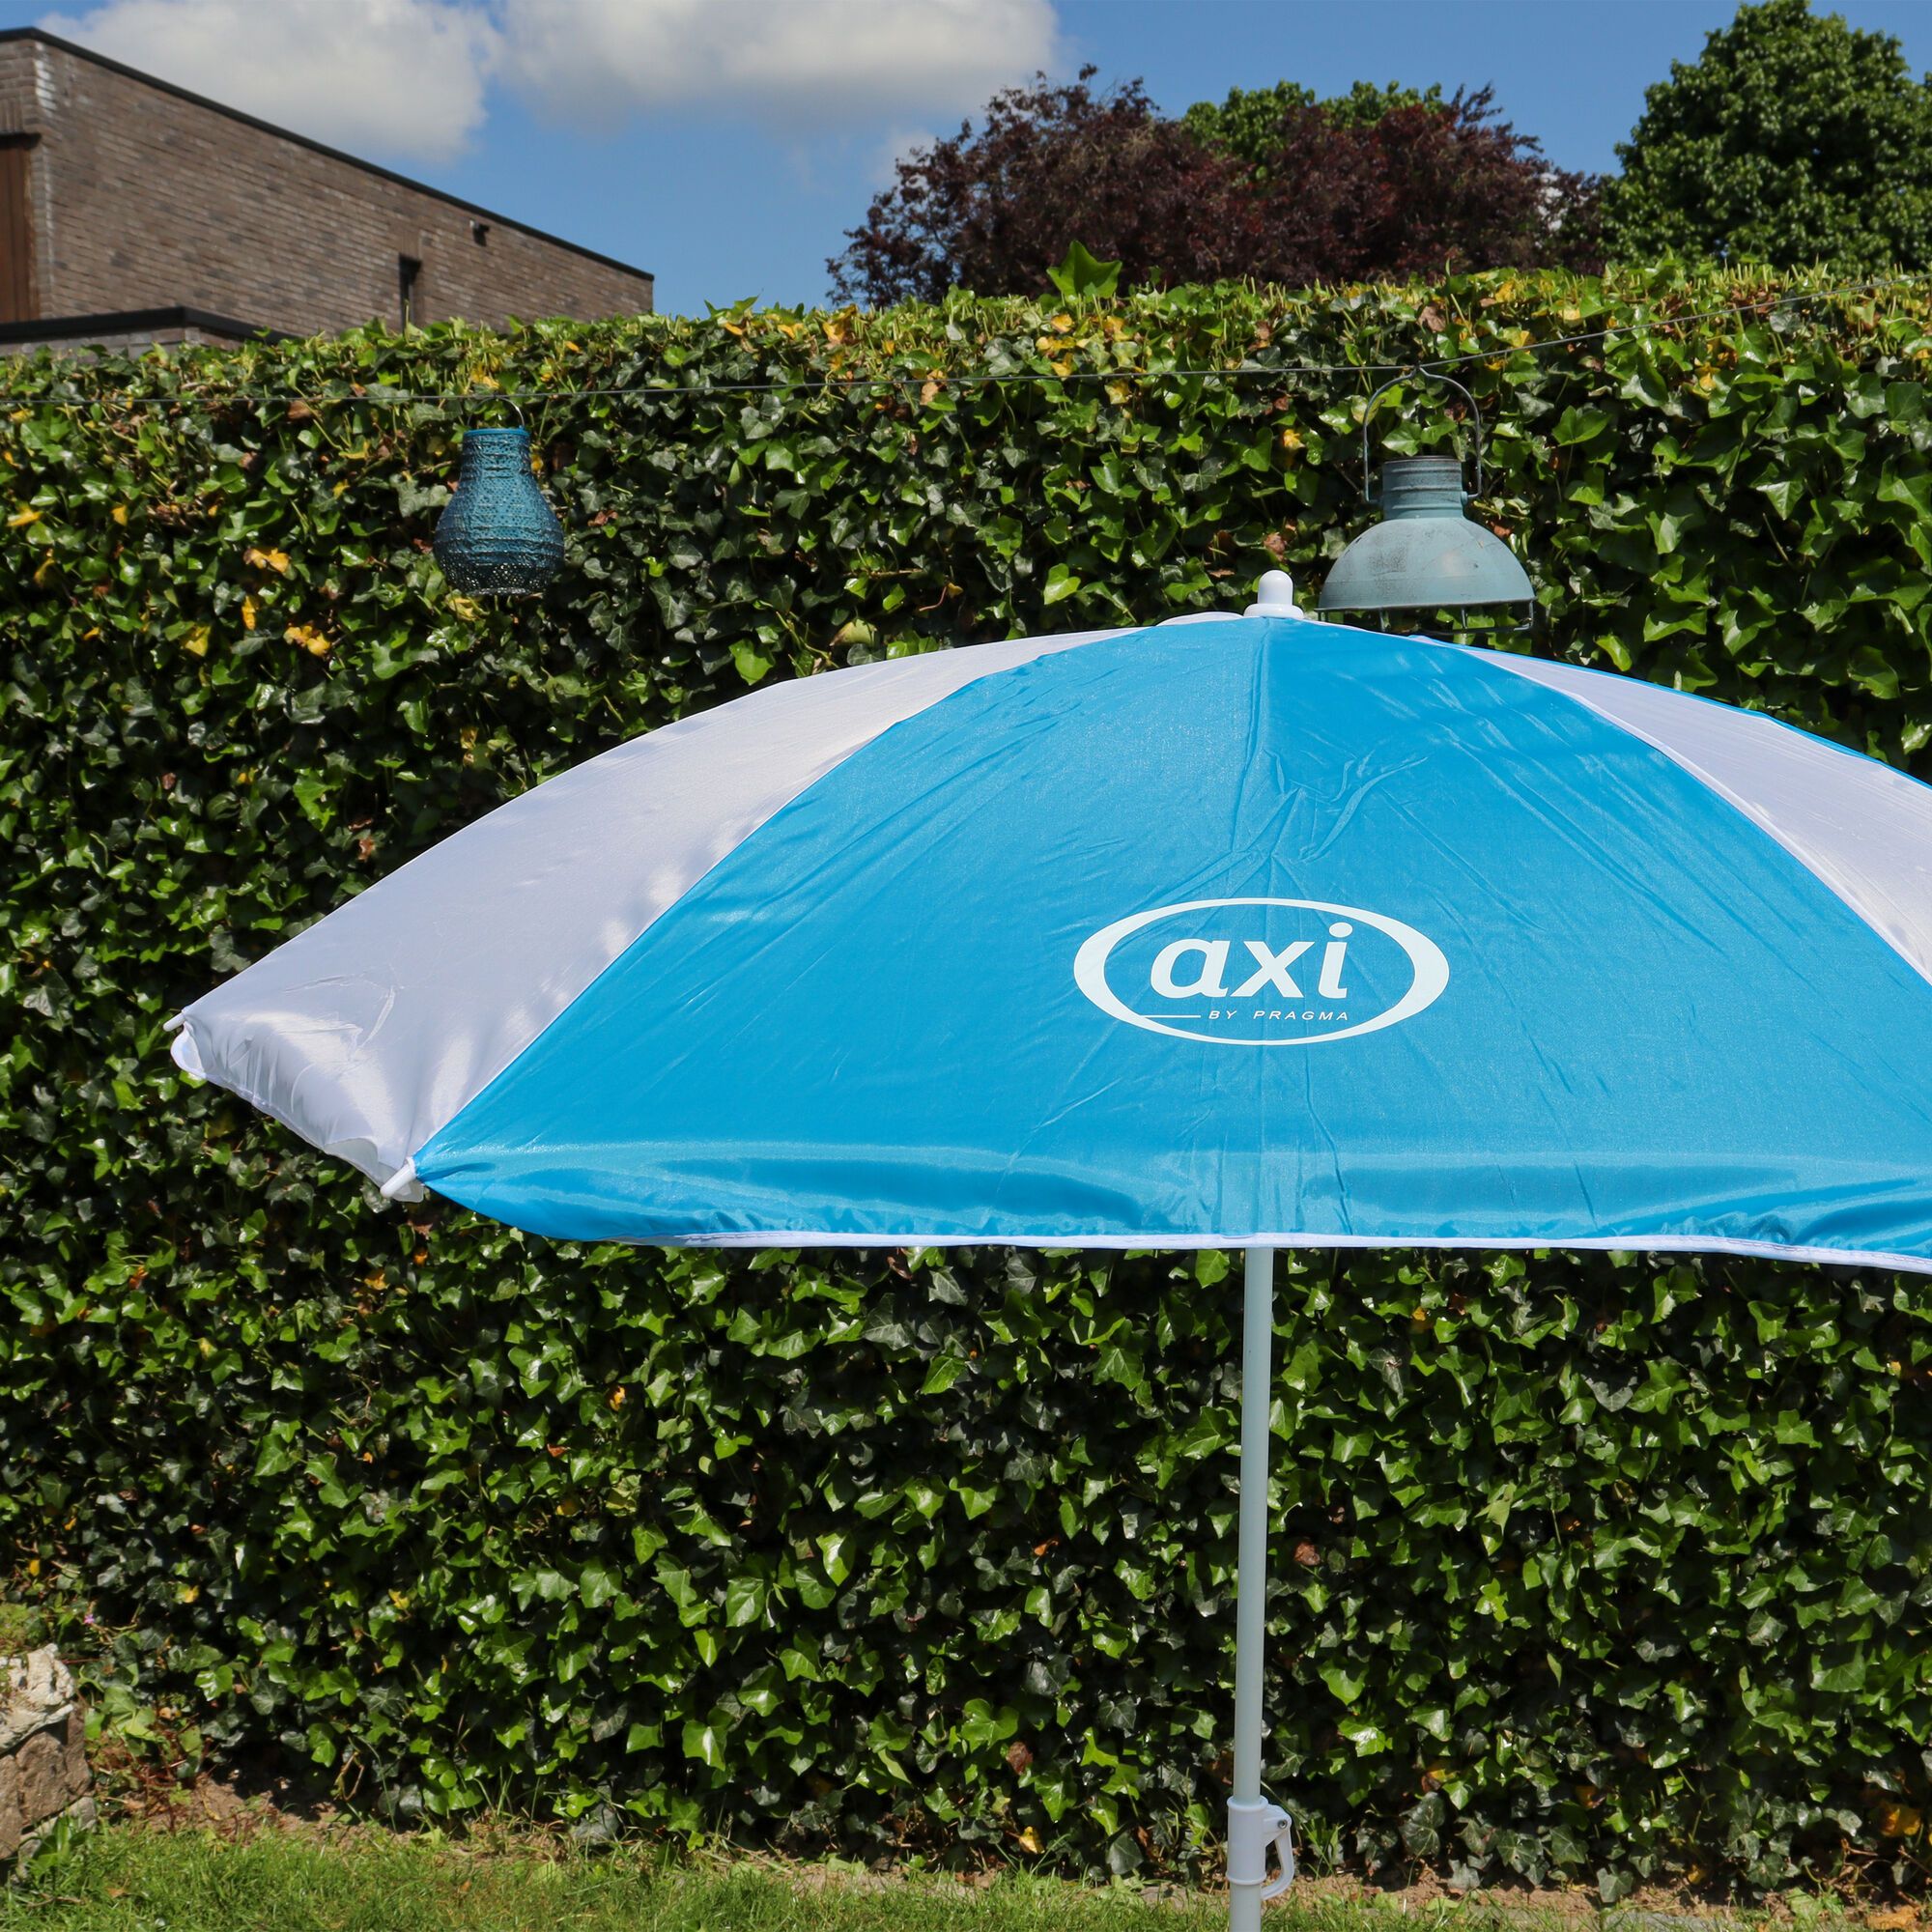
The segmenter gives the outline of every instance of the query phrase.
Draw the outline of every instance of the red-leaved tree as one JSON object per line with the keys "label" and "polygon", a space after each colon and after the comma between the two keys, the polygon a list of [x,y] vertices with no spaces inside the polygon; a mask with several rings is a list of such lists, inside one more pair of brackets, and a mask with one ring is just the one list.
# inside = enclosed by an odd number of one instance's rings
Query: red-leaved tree
{"label": "red-leaved tree", "polygon": [[1267,181],[1257,185],[1264,238],[1248,271],[1261,278],[1295,284],[1383,279],[1491,268],[1548,266],[1592,270],[1602,266],[1598,182],[1592,177],[1557,169],[1543,159],[1538,142],[1494,118],[1491,89],[1442,102],[1400,105],[1366,125],[1341,126],[1319,104],[1292,109],[1283,117]]}
{"label": "red-leaved tree", "polygon": [[1091,67],[1073,84],[1036,83],[1004,91],[990,100],[980,131],[963,123],[958,134],[902,158],[894,184],[874,199],[864,226],[848,232],[848,249],[827,265],[838,296],[878,305],[908,298],[933,300],[956,286],[986,296],[1037,292],[1047,287],[1047,271],[1077,239],[1096,257],[1122,263],[1122,283],[1210,280],[1244,272],[1248,237],[1242,228],[1251,201],[1229,159],[1203,147],[1183,127],[1161,118],[1137,79],[1101,94],[1090,88]]}
{"label": "red-leaved tree", "polygon": [[1489,92],[1398,105],[1366,122],[1316,101],[1286,106],[1264,167],[1158,112],[1138,79],[1096,93],[1091,67],[1069,85],[1037,79],[995,96],[979,129],[971,126],[906,157],[828,270],[838,297],[875,305],[938,298],[954,287],[984,295],[1039,293],[1072,242],[1122,266],[1121,283],[1164,285],[1243,276],[1299,285],[1498,266],[1597,266],[1599,251],[1595,181],[1550,167],[1535,141],[1495,120]]}

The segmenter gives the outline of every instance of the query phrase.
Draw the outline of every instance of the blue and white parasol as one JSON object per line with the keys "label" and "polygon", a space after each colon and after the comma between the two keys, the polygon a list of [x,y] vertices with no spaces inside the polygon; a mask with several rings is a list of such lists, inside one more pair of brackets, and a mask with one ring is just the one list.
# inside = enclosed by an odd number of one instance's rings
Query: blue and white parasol
{"label": "blue and white parasol", "polygon": [[[642,737],[535,789],[439,845],[185,1010],[175,1056],[404,1197],[425,1188],[543,1236],[666,1244],[1248,1247],[1247,1390],[1266,1387],[1271,1250],[1282,1245],[1697,1249],[1932,1271],[1932,790],[1877,762],[1750,713],[1569,665],[1301,620],[1277,579],[1246,615],[962,648],[785,682]],[[1230,1837],[1237,1923],[1254,1924],[1282,1815],[1259,1794],[1265,1401],[1245,1401],[1236,1786]]]}

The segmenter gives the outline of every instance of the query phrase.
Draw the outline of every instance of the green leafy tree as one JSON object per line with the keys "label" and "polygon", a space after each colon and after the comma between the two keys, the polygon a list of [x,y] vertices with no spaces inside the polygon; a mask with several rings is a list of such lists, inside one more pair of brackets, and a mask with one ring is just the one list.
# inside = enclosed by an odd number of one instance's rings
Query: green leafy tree
{"label": "green leafy tree", "polygon": [[1277,171],[1282,155],[1284,125],[1309,108],[1318,109],[1334,126],[1351,128],[1370,128],[1396,109],[1420,106],[1438,112],[1448,105],[1438,85],[1422,92],[1392,81],[1382,86],[1357,80],[1348,94],[1321,100],[1312,90],[1287,79],[1265,88],[1232,90],[1223,103],[1198,102],[1184,112],[1181,125],[1205,147],[1218,151],[1246,164],[1256,182],[1268,180]]}
{"label": "green leafy tree", "polygon": [[1670,252],[1691,257],[1750,258],[1782,267],[1823,262],[1857,270],[1932,263],[1932,85],[1912,75],[1894,36],[1853,29],[1837,14],[1813,14],[1806,0],[1764,0],[1743,6],[1730,27],[1712,33],[1696,64],[1673,63],[1671,77],[1647,91],[1645,112],[1619,154],[1625,172],[1605,185],[1604,206],[1607,252],[1626,259]]}

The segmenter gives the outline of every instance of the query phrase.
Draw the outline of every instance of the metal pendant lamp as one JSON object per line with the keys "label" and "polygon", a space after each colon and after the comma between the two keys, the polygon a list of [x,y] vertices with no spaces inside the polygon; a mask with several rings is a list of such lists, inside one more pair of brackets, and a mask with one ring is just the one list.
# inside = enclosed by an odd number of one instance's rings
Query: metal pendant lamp
{"label": "metal pendant lamp", "polygon": [[1383,519],[1351,541],[1329,572],[1318,601],[1321,611],[1428,611],[1503,605],[1533,606],[1534,588],[1521,564],[1504,541],[1464,514],[1483,490],[1482,424],[1475,399],[1460,384],[1443,376],[1417,371],[1459,391],[1469,403],[1474,430],[1475,489],[1464,494],[1461,461],[1454,456],[1423,455],[1385,459],[1378,479],[1369,476],[1369,420],[1378,398],[1406,378],[1398,377],[1373,392],[1363,417],[1363,470],[1367,499],[1380,504]]}
{"label": "metal pendant lamp", "polygon": [[532,471],[529,434],[524,427],[470,428],[463,437],[457,490],[439,520],[433,542],[434,554],[451,587],[471,595],[527,596],[539,592],[562,565],[564,550],[563,532]]}

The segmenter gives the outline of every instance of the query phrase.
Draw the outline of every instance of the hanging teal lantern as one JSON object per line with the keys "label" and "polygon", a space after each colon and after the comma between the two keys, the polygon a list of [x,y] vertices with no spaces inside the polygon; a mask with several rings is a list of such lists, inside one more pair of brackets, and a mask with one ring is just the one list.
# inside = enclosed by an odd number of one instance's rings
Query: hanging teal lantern
{"label": "hanging teal lantern", "polygon": [[1461,462],[1454,456],[1425,455],[1386,459],[1379,479],[1369,479],[1369,418],[1378,398],[1406,378],[1395,378],[1373,393],[1363,419],[1363,469],[1367,500],[1380,503],[1383,518],[1350,544],[1328,573],[1318,602],[1321,611],[1431,611],[1502,605],[1533,607],[1534,589],[1521,564],[1503,540],[1464,514],[1483,489],[1482,423],[1474,397],[1449,378],[1418,371],[1458,390],[1469,402],[1474,433],[1475,489],[1465,495]]}
{"label": "hanging teal lantern", "polygon": [[438,521],[433,551],[451,587],[471,595],[526,596],[538,593],[561,566],[564,551],[563,531],[532,473],[529,435],[523,427],[470,428],[463,438],[457,491]]}

